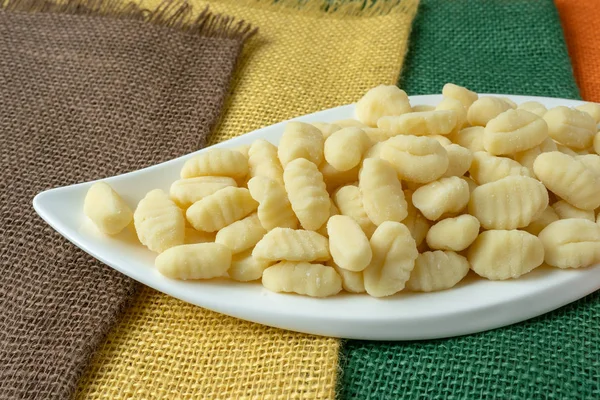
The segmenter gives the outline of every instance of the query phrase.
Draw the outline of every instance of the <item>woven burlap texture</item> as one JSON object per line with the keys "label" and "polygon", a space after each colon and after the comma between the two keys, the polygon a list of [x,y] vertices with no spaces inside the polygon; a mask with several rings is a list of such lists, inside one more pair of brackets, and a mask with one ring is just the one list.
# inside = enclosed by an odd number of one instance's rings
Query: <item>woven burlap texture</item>
{"label": "woven burlap texture", "polygon": [[216,125],[243,42],[248,33],[248,25],[224,26],[225,20],[206,12],[193,24],[183,2],[172,2],[154,13],[115,3],[81,0],[59,5],[43,1],[16,1],[3,4],[0,11],[0,191],[0,399],[66,399],[72,396],[80,376],[94,351],[134,293],[135,282],[84,253],[51,229],[35,212],[31,203],[36,194],[49,188],[102,178],[150,166],[193,151],[204,144],[211,129]]}
{"label": "woven burlap texture", "polygon": [[[525,322],[487,332],[448,339],[405,343],[349,341],[343,346],[344,368],[340,386],[342,399],[512,399],[516,400],[555,399],[600,399],[600,293],[596,293],[569,306]],[[578,98],[578,90],[574,79],[557,12],[551,0],[497,0],[481,2],[466,0],[423,0],[413,27],[409,51],[400,84],[413,94],[439,92],[445,81],[456,81],[480,92],[535,95],[555,97]],[[511,312],[508,308],[496,312]]]}
{"label": "woven burlap texture", "polygon": [[[338,363],[339,340],[305,335],[257,325],[214,313],[182,302],[145,287],[100,347],[79,388],[79,398],[221,398],[225,399],[264,398],[300,398],[321,399],[334,398]],[[367,89],[380,83],[393,83],[397,80],[406,49],[411,22],[417,7],[417,0],[402,0],[397,6],[366,10],[346,6],[328,14],[320,10],[321,2],[294,9],[285,4],[273,6],[270,2],[242,1],[212,1],[211,10],[242,18],[260,29],[258,35],[248,42],[234,78],[233,88],[221,124],[210,140],[215,143],[288,118],[355,101]],[[198,9],[205,3],[195,3]],[[143,3],[152,9],[153,4]]]}
{"label": "woven burlap texture", "polygon": [[600,61],[600,2],[596,0],[555,0],[559,11],[569,52],[572,62],[574,72],[584,100],[596,102],[600,102]]}

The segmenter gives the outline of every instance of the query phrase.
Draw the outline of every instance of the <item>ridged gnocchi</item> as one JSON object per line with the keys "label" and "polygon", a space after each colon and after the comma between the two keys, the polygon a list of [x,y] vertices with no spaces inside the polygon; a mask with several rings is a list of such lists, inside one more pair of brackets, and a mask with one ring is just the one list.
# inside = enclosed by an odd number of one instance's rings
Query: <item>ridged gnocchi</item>
{"label": "ridged gnocchi", "polygon": [[117,234],[130,224],[133,218],[133,214],[130,208],[125,202],[109,185],[104,182],[97,182],[89,188],[84,201],[84,213],[96,226],[100,231],[106,234],[113,235]]}
{"label": "ridged gnocchi", "polygon": [[215,148],[202,153],[186,161],[181,171],[181,178],[190,178],[202,176],[227,176],[239,181],[245,178],[248,173],[248,159],[241,153],[232,149]]}
{"label": "ridged gnocchi", "polygon": [[562,106],[558,106],[547,111],[544,115],[543,119],[547,122],[549,130],[550,137],[556,141],[564,145],[574,149],[585,149],[591,147],[593,144],[594,137],[597,132],[595,121],[588,113]]}
{"label": "ridged gnocchi", "polygon": [[548,136],[548,126],[546,122],[537,115],[524,110],[514,110],[510,109],[500,114],[488,122],[484,130],[483,144],[486,151],[494,155],[505,155],[527,150],[540,145]]}
{"label": "ridged gnocchi", "polygon": [[315,232],[306,230],[295,230],[287,228],[275,228],[263,236],[263,237],[255,246],[252,255],[259,259],[273,261],[287,260],[288,261],[328,261],[331,257],[329,250],[329,242],[327,238]]}
{"label": "ridged gnocchi", "polygon": [[243,218],[257,209],[258,204],[252,197],[247,188],[227,187],[213,194],[206,197],[198,201],[188,208],[186,212],[186,217],[188,221],[196,230],[208,232],[215,232]]}
{"label": "ridged gnocchi", "polygon": [[337,266],[333,260],[331,260],[326,263],[329,266],[333,267],[340,276],[342,281],[342,286],[345,291],[352,293],[365,293],[364,279],[362,271],[358,272],[346,270]]}
{"label": "ridged gnocchi", "polygon": [[267,231],[263,228],[256,212],[225,227],[219,230],[216,235],[215,242],[225,245],[235,254],[242,252],[251,248],[260,241]]}
{"label": "ridged gnocchi", "polygon": [[303,158],[299,158],[292,161],[287,164],[284,170],[284,178],[285,188],[292,208],[303,228],[309,230],[317,230],[326,222],[329,217],[330,201],[322,175],[315,164]]}
{"label": "ridged gnocchi", "polygon": [[288,292],[311,296],[312,297],[325,297],[334,295],[340,292],[342,288],[342,281],[334,268],[320,264],[312,264],[305,262],[296,262],[284,261],[269,267],[263,271],[262,282],[264,287],[273,292]]}
{"label": "ridged gnocchi", "polygon": [[456,144],[468,149],[473,153],[480,151],[485,151],[483,142],[484,132],[484,128],[479,126],[469,127],[462,129],[456,133],[449,135],[450,140],[451,140]]}
{"label": "ridged gnocchi", "polygon": [[574,206],[584,210],[594,210],[600,206],[600,181],[596,175],[580,161],[571,156],[558,152],[548,152],[542,154],[537,157],[534,163],[534,173],[543,184],[551,191]]}
{"label": "ridged gnocchi", "polygon": [[473,154],[473,159],[469,171],[470,176],[477,184],[481,185],[499,180],[509,176],[521,176],[532,177],[531,171],[517,162],[509,158],[495,156],[485,152],[477,152]]}
{"label": "ridged gnocchi", "polygon": [[362,167],[359,178],[359,188],[361,195],[364,209],[368,217],[376,226],[386,221],[393,221],[400,222],[407,217],[407,205],[402,187],[395,170],[389,163],[383,160],[374,158],[365,160]]}
{"label": "ridged gnocchi", "polygon": [[419,209],[426,218],[432,221],[436,220],[446,213],[457,213],[463,210],[468,204],[470,195],[468,184],[462,179],[458,177],[447,177],[425,185],[416,190],[413,194],[412,199],[414,206]]}
{"label": "ridged gnocchi", "polygon": [[258,139],[249,147],[248,154],[249,177],[263,176],[273,180],[283,185],[283,169],[279,161],[278,154],[278,147],[263,139]]}
{"label": "ridged gnocchi", "polygon": [[600,262],[600,226],[594,222],[584,219],[565,219],[551,223],[540,232],[538,236],[542,244],[545,251],[545,262],[552,266],[560,268],[578,268]]}
{"label": "ridged gnocchi", "polygon": [[295,229],[298,225],[298,221],[293,211],[284,187],[276,181],[262,176],[252,178],[248,182],[248,189],[252,198],[258,202],[257,216],[262,225],[267,231],[278,227]]}
{"label": "ridged gnocchi", "polygon": [[473,271],[480,276],[492,280],[504,280],[518,277],[531,271],[541,265],[544,261],[544,247],[541,240],[537,237],[527,232],[518,230],[491,230],[482,232],[468,250],[467,258]]}
{"label": "ridged gnocchi", "polygon": [[486,96],[479,98],[468,108],[467,119],[472,126],[480,126],[485,127],[488,123],[488,122],[504,112],[512,109],[511,105],[502,99],[497,97]]}
{"label": "ridged gnocchi", "polygon": [[564,200],[561,200],[551,205],[552,207],[559,218],[560,219],[578,218],[585,219],[595,222],[595,215],[594,210],[582,210],[573,206]]}
{"label": "ridged gnocchi", "polygon": [[467,88],[451,83],[446,83],[443,87],[442,92],[443,98],[451,98],[460,101],[463,106],[467,109],[478,99],[478,94],[467,89]]}
{"label": "ridged gnocchi", "polygon": [[499,180],[479,186],[472,191],[468,207],[469,213],[477,218],[484,229],[502,229],[507,230],[525,227],[542,214],[549,202],[548,192],[540,182],[532,178],[521,176],[509,176]]}
{"label": "ridged gnocchi", "polygon": [[443,250],[460,251],[464,250],[472,244],[479,234],[480,226],[479,220],[471,215],[465,214],[457,217],[444,219],[431,226],[426,236],[426,241],[429,248],[436,250]]}
{"label": "ridged gnocchi", "polygon": [[404,289],[405,285],[408,280],[413,269],[418,253],[415,242],[406,226],[397,222],[387,221],[377,227],[370,241],[373,254],[373,258],[370,264],[363,272],[365,289],[368,294],[374,297],[383,297],[392,295]]}
{"label": "ridged gnocchi", "polygon": [[402,134],[419,136],[428,135],[444,135],[448,134],[454,130],[458,122],[457,113],[453,110],[433,110],[435,111],[415,112],[408,113],[398,116],[385,116],[380,118],[377,122],[378,128],[396,135]]}
{"label": "ridged gnocchi", "polygon": [[579,110],[588,114],[593,118],[596,124],[600,123],[600,104],[588,102],[582,105],[575,107],[575,109]]}
{"label": "ridged gnocchi", "polygon": [[448,154],[444,148],[439,142],[432,138],[407,135],[398,135],[386,141],[381,149],[380,157],[384,160],[388,161],[396,170],[400,179],[418,183],[426,183],[431,182],[439,178],[445,173],[448,168],[449,162]]}
{"label": "ridged gnocchi", "polygon": [[230,278],[236,281],[245,282],[260,280],[265,269],[271,265],[269,261],[256,258],[252,256],[252,249],[240,253],[234,254],[232,258],[231,265],[227,272]]}
{"label": "ridged gnocchi", "polygon": [[448,289],[453,287],[465,277],[470,269],[470,264],[466,258],[452,251],[441,251],[428,251],[418,255],[409,279],[406,283],[406,288],[411,291],[430,292]]}
{"label": "ridged gnocchi", "polygon": [[194,203],[226,187],[237,187],[236,181],[232,177],[209,176],[200,176],[200,177],[181,179],[174,182],[173,183],[170,188],[170,198],[181,208],[186,209]]}
{"label": "ridged gnocchi", "polygon": [[445,177],[456,176],[460,177],[464,175],[470,168],[473,160],[473,155],[471,151],[459,145],[452,143],[444,146],[448,156],[449,164],[447,169],[443,176]]}
{"label": "ridged gnocchi", "polygon": [[170,199],[168,195],[161,190],[156,189],[151,191],[139,202],[137,207],[134,212],[133,217],[135,227],[138,238],[142,244],[152,251],[160,253],[172,247],[184,244],[185,234],[185,221],[182,210]]}
{"label": "ridged gnocchi", "polygon": [[522,103],[516,108],[519,109],[524,110],[530,112],[539,116],[539,117],[543,117],[543,115],[547,112],[547,108],[545,106],[538,102],[534,101],[529,101],[527,102]]}
{"label": "ridged gnocchi", "polygon": [[165,276],[175,279],[187,280],[208,279],[223,276],[230,266],[232,258],[232,253],[226,246],[216,243],[202,243],[200,244],[195,244],[175,246],[163,252],[156,257],[155,264],[158,271]]}
{"label": "ridged gnocchi", "polygon": [[405,198],[407,202],[407,217],[402,222],[409,230],[416,243],[417,246],[421,245],[425,239],[429,229],[430,229],[430,223],[414,205],[412,200],[413,192],[409,190],[404,190]]}
{"label": "ridged gnocchi", "polygon": [[361,194],[359,188],[353,185],[349,185],[339,188],[333,195],[333,200],[342,215],[349,216],[355,220],[363,230],[368,237],[371,237],[376,228],[376,226],[369,218],[364,208]]}

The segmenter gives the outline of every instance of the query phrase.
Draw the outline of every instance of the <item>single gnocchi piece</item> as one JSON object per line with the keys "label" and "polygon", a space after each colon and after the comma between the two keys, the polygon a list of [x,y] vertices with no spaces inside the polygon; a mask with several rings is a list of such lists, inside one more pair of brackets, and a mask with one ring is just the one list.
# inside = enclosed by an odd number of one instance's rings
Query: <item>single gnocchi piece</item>
{"label": "single gnocchi piece", "polygon": [[324,152],[325,160],[338,171],[347,171],[358,166],[362,159],[363,155],[371,146],[371,141],[362,129],[353,127],[343,128],[335,132],[325,141],[324,148]]}
{"label": "single gnocchi piece", "polygon": [[284,178],[285,188],[292,208],[303,228],[309,230],[317,230],[329,219],[330,199],[321,173],[315,164],[303,158],[299,158],[292,161],[287,164],[284,170]]}
{"label": "single gnocchi piece", "polygon": [[481,233],[469,249],[467,257],[473,271],[482,277],[492,280],[503,280],[517,278],[531,271],[541,265],[544,261],[544,247],[541,240],[537,237],[527,232],[518,230],[490,230]]}
{"label": "single gnocchi piece", "polygon": [[548,125],[544,120],[535,114],[524,110],[514,110],[510,109],[500,114],[488,122],[484,130],[484,135],[483,142],[485,150],[494,155],[506,155],[530,149],[540,145],[548,136]]}
{"label": "single gnocchi piece", "polygon": [[600,104],[590,102],[576,107],[574,108],[580,111],[585,112],[591,116],[594,120],[596,124],[600,123]]}
{"label": "single gnocchi piece", "polygon": [[326,261],[331,258],[328,239],[317,233],[312,231],[302,230],[295,230],[287,228],[275,228],[266,234],[255,246],[252,255],[259,259],[271,261],[278,261],[282,260],[293,261]]}
{"label": "single gnocchi piece", "polygon": [[552,206],[548,205],[541,215],[532,221],[527,227],[522,229],[536,236],[547,226],[551,223],[555,221],[559,220],[559,217]]}
{"label": "single gnocchi piece", "polygon": [[291,161],[304,158],[318,166],[323,160],[324,137],[320,130],[314,126],[303,122],[292,121],[287,123],[280,141],[278,149],[278,157],[284,169]]}
{"label": "single gnocchi piece", "polygon": [[360,165],[357,166],[347,171],[339,171],[330,164],[326,160],[319,166],[319,170],[323,176],[326,186],[328,192],[332,192],[339,187],[344,185],[358,181],[358,177],[360,168]]}
{"label": "single gnocchi piece", "polygon": [[181,171],[181,178],[185,179],[203,176],[221,176],[230,177],[238,181],[244,180],[248,173],[248,158],[238,151],[231,149],[215,148],[202,153],[186,161]]}
{"label": "single gnocchi piece", "polygon": [[342,215],[348,216],[354,219],[359,225],[368,237],[371,237],[376,228],[376,226],[369,218],[364,208],[361,194],[359,188],[353,185],[349,185],[339,188],[333,195],[333,200]]}
{"label": "single gnocchi piece", "polygon": [[550,190],[575,207],[585,210],[594,210],[600,206],[600,182],[594,172],[587,168],[583,162],[560,152],[548,152],[542,154],[537,157],[534,163],[534,172],[540,181]]}
{"label": "single gnocchi piece", "polygon": [[439,291],[452,288],[464,278],[470,270],[470,266],[468,260],[464,257],[452,251],[428,251],[418,255],[415,261],[415,265],[409,279],[406,283],[406,288],[412,291],[427,292]]}
{"label": "single gnocchi piece", "polygon": [[484,132],[484,128],[480,126],[474,127],[468,127],[461,130],[454,134],[449,135],[450,140],[456,144],[468,149],[472,152],[485,151],[483,143]]}
{"label": "single gnocchi piece", "polygon": [[543,245],[545,252],[545,262],[552,266],[562,268],[576,268],[585,267],[600,262],[600,226],[594,222],[584,219],[565,219],[551,223],[539,233],[539,238]]}
{"label": "single gnocchi piece", "polygon": [[438,222],[431,227],[427,233],[426,240],[428,247],[435,250],[443,250],[460,251],[464,250],[472,244],[479,234],[480,226],[479,220],[473,216],[468,214],[464,214],[457,217],[444,219]]}
{"label": "single gnocchi piece", "polygon": [[377,122],[377,126],[381,129],[396,135],[413,135],[417,136],[432,135],[446,135],[453,131],[457,125],[458,121],[457,113],[453,110],[434,110],[436,111],[416,112],[407,113],[399,116],[383,116]]}
{"label": "single gnocchi piece", "polygon": [[444,146],[448,156],[449,164],[447,169],[443,176],[445,177],[456,176],[462,176],[470,169],[473,159],[473,155],[471,151],[459,145],[451,143],[451,144]]}
{"label": "single gnocchi piece", "polygon": [[346,270],[337,266],[333,260],[331,260],[326,263],[329,266],[333,267],[340,276],[342,281],[342,286],[345,291],[352,293],[365,293],[364,280],[362,271],[358,272]]}
{"label": "single gnocchi piece", "polygon": [[478,99],[477,93],[471,91],[464,87],[456,85],[452,83],[446,83],[442,90],[442,94],[444,98],[451,98],[460,101],[463,106],[467,109]]}
{"label": "single gnocchi piece", "polygon": [[395,116],[404,114],[412,111],[407,94],[395,85],[380,85],[369,90],[356,104],[355,112],[358,120],[367,125],[375,128],[379,119],[384,116]]}
{"label": "single gnocchi piece", "polygon": [[268,231],[277,227],[297,229],[298,225],[298,221],[289,201],[285,188],[277,182],[265,177],[259,176],[253,178],[248,181],[248,189],[253,199],[259,203],[257,214],[259,220],[264,229]]}
{"label": "single gnocchi piece", "polygon": [[557,151],[557,145],[551,138],[547,137],[540,145],[530,149],[520,152],[513,154],[513,159],[526,168],[532,173],[533,171],[533,165],[537,156],[545,152]]}
{"label": "single gnocchi piece", "polygon": [[157,189],[149,192],[139,203],[133,215],[134,223],[138,238],[140,242],[154,252],[161,253],[170,248],[184,244],[185,234],[185,221],[182,210],[161,190]]}
{"label": "single gnocchi piece", "polygon": [[549,203],[548,191],[537,179],[521,176],[509,176],[499,180],[479,186],[472,192],[468,207],[469,213],[477,218],[484,229],[501,229],[508,230],[525,227],[541,215]]}
{"label": "single gnocchi piece", "polygon": [[547,111],[547,108],[542,104],[538,102],[534,101],[530,101],[522,103],[516,108],[518,109],[527,111],[537,115],[542,118]]}
{"label": "single gnocchi piece", "polygon": [[412,200],[413,192],[409,190],[405,190],[404,193],[407,204],[407,217],[402,222],[409,230],[417,246],[419,246],[423,243],[430,228],[430,223],[414,205]]}
{"label": "single gnocchi piece", "polygon": [[449,164],[449,160],[447,152],[439,142],[432,138],[407,135],[400,135],[392,138],[385,142],[381,150],[380,158],[387,161],[395,168],[400,179],[418,183],[426,183],[431,182],[439,178],[447,171]]}
{"label": "single gnocchi piece", "polygon": [[597,132],[595,121],[588,113],[562,106],[558,106],[548,111],[543,118],[547,122],[549,130],[549,135],[556,141],[573,149],[585,149],[591,147],[593,144],[594,137]]}
{"label": "single gnocchi piece", "polygon": [[342,215],[331,216],[327,224],[327,230],[329,238],[329,249],[334,262],[341,268],[352,271],[358,272],[363,270],[370,264],[372,257],[372,253],[369,240],[356,221],[350,217]]}
{"label": "single gnocchi piece", "polygon": [[363,272],[365,288],[368,294],[375,297],[383,297],[392,295],[404,289],[414,267],[418,252],[415,242],[408,228],[401,223],[388,221],[378,226],[370,240],[373,256],[371,263]]}
{"label": "single gnocchi piece", "polygon": [[423,186],[414,192],[412,198],[414,206],[419,209],[427,219],[434,221],[438,219],[443,215],[447,213],[456,213],[462,211],[468,204],[470,195],[468,184],[462,179],[458,177],[447,177]]}
{"label": "single gnocchi piece", "polygon": [[564,200],[561,200],[551,205],[560,220],[561,219],[566,219],[575,218],[586,219],[595,222],[595,215],[594,210],[582,210],[573,206]]}
{"label": "single gnocchi piece", "polygon": [[407,206],[401,184],[397,177],[395,169],[386,161],[379,159],[366,159],[363,163],[359,178],[359,191],[360,189],[364,209],[368,217],[375,225],[379,225],[386,221],[393,221],[400,222],[407,217]]}
{"label": "single gnocchi piece", "polygon": [[494,156],[486,152],[477,152],[473,154],[473,159],[469,171],[471,177],[477,184],[481,185],[497,181],[508,176],[521,176],[532,177],[531,171],[517,162],[509,158]]}
{"label": "single gnocchi piece", "polygon": [[468,122],[473,126],[481,126],[485,127],[488,123],[488,122],[504,112],[512,109],[511,105],[504,100],[498,97],[484,96],[475,101],[468,110],[467,117]]}
{"label": "single gnocchi piece", "polygon": [[97,182],[90,187],[84,200],[84,213],[95,225],[100,231],[106,234],[113,235],[120,233],[126,227],[130,224],[133,218],[133,214],[130,208],[120,196],[105,182]]}
{"label": "single gnocchi piece", "polygon": [[240,253],[253,247],[267,233],[266,229],[262,226],[257,214],[256,212],[247,217],[238,221],[234,222],[218,231],[215,242],[225,245],[235,254]]}
{"label": "single gnocchi piece", "polygon": [[284,261],[269,267],[263,271],[262,282],[263,286],[267,289],[274,292],[282,292],[293,293],[315,297],[326,297],[334,295],[338,293],[342,290],[342,280],[334,268],[320,264],[312,264],[305,262],[294,262]]}
{"label": "single gnocchi piece", "polygon": [[170,197],[179,207],[186,209],[194,203],[226,187],[237,187],[236,181],[232,177],[209,176],[200,176],[200,177],[181,179],[174,182],[173,183],[170,188]]}
{"label": "single gnocchi piece", "polygon": [[338,130],[342,129],[339,125],[328,123],[316,122],[318,123],[312,123],[312,125],[319,129],[323,135],[323,138],[326,140],[332,134]]}
{"label": "single gnocchi piece", "polygon": [[160,273],[165,276],[174,279],[187,280],[208,279],[223,276],[230,266],[232,259],[232,253],[226,246],[216,243],[202,243],[200,244],[192,244],[173,247],[163,252],[156,257],[155,265]]}
{"label": "single gnocchi piece", "polygon": [[247,188],[226,187],[213,194],[206,197],[198,201],[188,208],[186,212],[186,217],[188,221],[196,230],[208,232],[215,232],[243,218],[257,209],[258,204],[252,197]]}
{"label": "single gnocchi piece", "polygon": [[252,249],[233,255],[231,265],[228,271],[227,271],[230,278],[236,281],[245,282],[254,281],[261,278],[265,269],[270,266],[270,261],[258,259],[252,256]]}
{"label": "single gnocchi piece", "polygon": [[467,117],[467,111],[464,105],[457,99],[449,98],[445,98],[436,106],[435,110],[453,110],[456,114],[456,124],[452,131],[456,131],[455,132],[463,128],[466,123]]}
{"label": "single gnocchi piece", "polygon": [[278,150],[276,146],[263,139],[258,139],[252,143],[248,152],[249,177],[263,176],[273,180],[283,185],[283,169],[278,158]]}

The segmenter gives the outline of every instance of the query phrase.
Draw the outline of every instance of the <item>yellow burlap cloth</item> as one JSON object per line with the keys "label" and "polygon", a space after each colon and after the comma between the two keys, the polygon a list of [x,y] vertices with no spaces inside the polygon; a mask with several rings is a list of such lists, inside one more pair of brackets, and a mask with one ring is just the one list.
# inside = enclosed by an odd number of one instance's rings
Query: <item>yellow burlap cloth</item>
{"label": "yellow burlap cloth", "polygon": [[[124,398],[200,398],[204,399],[287,398],[327,399],[335,397],[339,343],[337,339],[318,337],[266,327],[225,316],[188,304],[148,288],[144,287],[98,350],[80,383],[77,398],[119,399]],[[381,83],[392,84],[397,81],[407,47],[410,26],[419,0],[384,1],[379,7],[362,10],[354,5],[333,6],[328,12],[322,11],[319,0],[298,6],[298,1],[288,0],[273,5],[271,1],[223,0],[210,2],[211,9],[246,21],[259,28],[259,33],[246,46],[234,79],[231,94],[220,125],[212,136],[211,143],[216,143],[270,124],[304,114],[356,101],[368,88]],[[142,2],[148,8],[155,8],[160,0]],[[196,11],[201,10],[207,2],[193,1]]]}

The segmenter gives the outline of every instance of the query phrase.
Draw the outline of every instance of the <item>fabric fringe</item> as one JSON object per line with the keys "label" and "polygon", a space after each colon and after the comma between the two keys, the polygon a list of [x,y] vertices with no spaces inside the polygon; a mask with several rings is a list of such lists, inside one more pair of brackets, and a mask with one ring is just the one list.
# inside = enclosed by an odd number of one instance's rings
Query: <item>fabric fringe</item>
{"label": "fabric fringe", "polygon": [[398,0],[286,0],[220,0],[227,3],[274,11],[300,13],[304,15],[318,17],[372,17],[383,16],[395,13],[415,12],[418,6],[418,1]]}
{"label": "fabric fringe", "polygon": [[143,21],[205,37],[238,39],[244,41],[248,39],[256,33],[258,29],[246,22],[226,15],[212,13],[207,6],[197,17],[193,17],[193,7],[185,0],[165,0],[154,10],[145,9],[132,2],[125,2],[121,0],[67,0],[60,2],[53,0],[0,0],[0,9],[17,12],[61,13],[74,15],[97,16],[105,16]]}

